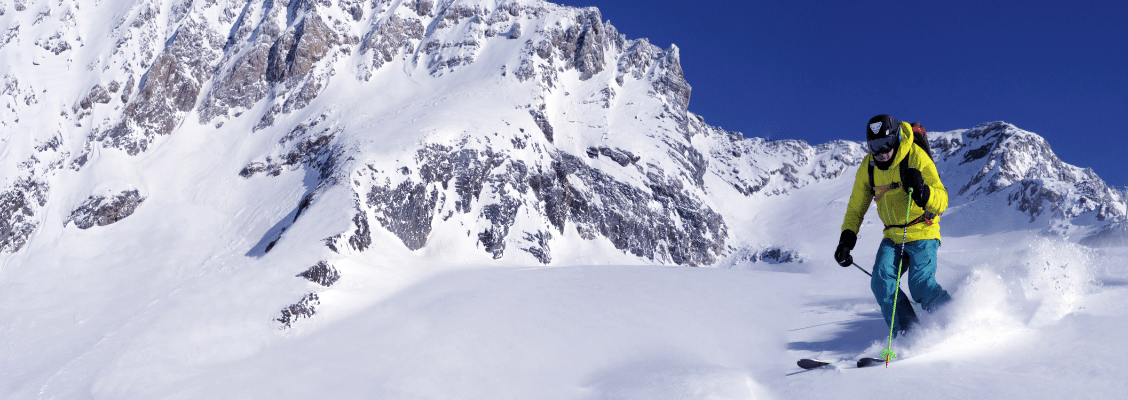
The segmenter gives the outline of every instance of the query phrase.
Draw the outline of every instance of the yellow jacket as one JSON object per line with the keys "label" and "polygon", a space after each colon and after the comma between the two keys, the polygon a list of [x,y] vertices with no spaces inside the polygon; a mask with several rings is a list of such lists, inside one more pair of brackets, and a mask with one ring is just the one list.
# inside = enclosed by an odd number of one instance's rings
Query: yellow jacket
{"label": "yellow jacket", "polygon": [[[940,239],[939,215],[943,213],[948,204],[948,195],[940,179],[935,165],[924,150],[913,143],[912,127],[907,123],[902,122],[900,132],[900,144],[890,167],[886,170],[874,167],[873,186],[871,186],[868,169],[873,159],[872,154],[865,156],[856,174],[853,189],[841,229],[858,233],[870,203],[880,193],[880,198],[876,201],[879,216],[885,227],[884,236],[899,244],[903,234],[906,242],[928,239]],[[899,187],[901,180],[899,163],[908,156],[908,166],[920,171],[924,181],[930,188],[930,196],[924,209],[916,205],[911,199],[906,189],[900,187],[886,191],[880,190],[881,187],[897,183]],[[915,220],[926,210],[936,215],[930,222],[925,221],[909,226],[906,234],[903,228],[888,226],[895,225],[904,225]],[[906,219],[906,210],[908,206],[908,219]]]}

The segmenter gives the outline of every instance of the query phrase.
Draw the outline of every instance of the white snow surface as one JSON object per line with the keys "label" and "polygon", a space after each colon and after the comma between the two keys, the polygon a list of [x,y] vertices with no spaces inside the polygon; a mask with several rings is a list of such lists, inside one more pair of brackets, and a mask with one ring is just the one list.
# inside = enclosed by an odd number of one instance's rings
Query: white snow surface
{"label": "white snow surface", "polygon": [[[439,73],[403,54],[373,70],[368,52],[328,57],[313,69],[332,77],[310,105],[280,115],[271,128],[254,130],[272,99],[202,124],[197,107],[137,156],[88,138],[93,127],[111,127],[121,115],[120,91],[81,118],[74,112],[91,87],[145,72],[133,57],[151,57],[176,30],[175,15],[215,24],[234,2],[157,1],[158,21],[134,30],[123,24],[151,2],[13,0],[0,3],[0,54],[3,58],[0,177],[7,186],[24,176],[42,176],[52,189],[32,218],[39,224],[21,250],[0,254],[0,399],[813,399],[888,396],[918,399],[981,398],[1121,398],[1128,390],[1128,372],[1115,356],[1127,352],[1128,247],[1082,247],[1076,239],[1105,221],[1073,184],[1096,176],[1071,165],[1057,176],[1038,175],[1040,157],[993,164],[965,164],[962,151],[937,159],[953,201],[936,276],[955,301],[891,344],[900,357],[888,367],[853,369],[854,359],[880,354],[888,332],[862,271],[836,266],[831,257],[862,150],[856,142],[837,142],[815,147],[794,141],[743,140],[729,145],[727,131],[693,125],[685,137],[669,118],[671,98],[653,94],[652,77],[667,73],[657,64],[617,85],[614,54],[606,70],[584,81],[574,69],[561,69],[550,91],[537,79],[521,82],[499,74],[517,69],[526,37],[582,11],[531,0],[512,2],[543,8],[542,19],[520,19],[523,37],[510,41],[504,32],[480,45],[441,50],[448,59],[468,51],[474,62]],[[294,127],[325,113],[347,155],[342,180],[368,186],[366,170],[392,170],[410,162],[420,144],[467,142],[484,150],[494,140],[507,145],[521,127],[534,145],[511,156],[534,163],[550,148],[581,156],[589,146],[623,147],[672,175],[681,168],[667,148],[675,142],[697,147],[710,165],[700,187],[685,187],[725,218],[728,249],[715,264],[696,269],[628,254],[604,238],[584,239],[571,224],[553,239],[548,266],[515,248],[497,261],[466,236],[484,223],[477,218],[490,193],[469,212],[438,223],[422,249],[409,250],[398,236],[374,224],[368,250],[329,252],[323,240],[353,229],[357,189],[347,184],[320,187],[316,172],[299,166],[272,177],[238,175],[250,163],[288,152],[281,139]],[[92,194],[110,195],[133,188],[147,197],[133,214],[113,224],[82,229],[63,222]],[[1020,180],[1035,180],[1073,206],[1042,213],[1015,210]],[[309,293],[318,294],[317,313],[285,327],[278,321],[280,310]],[[853,256],[869,269],[881,235],[870,214]],[[323,259],[339,270],[341,279],[328,288],[295,276]],[[550,146],[523,106],[542,102],[557,133]],[[587,162],[618,180],[638,184],[644,175],[599,157]],[[755,261],[749,255],[773,247],[800,255],[792,262]],[[513,232],[540,230],[544,223],[529,211],[518,215]],[[830,366],[805,372],[794,364],[800,357],[836,361]],[[1113,190],[1108,213],[1124,216],[1122,193]],[[449,41],[478,28],[456,18]],[[297,220],[295,206],[316,189],[318,198]],[[406,15],[408,0],[381,3],[381,8]],[[964,140],[967,130],[937,134],[933,140]],[[324,15],[348,21],[343,7],[323,9]],[[57,136],[63,145],[51,151],[34,151]],[[82,153],[92,157],[83,168],[67,168]],[[1042,139],[1014,127],[1012,138]],[[500,1],[454,2],[496,8]],[[602,108],[604,87],[618,91]],[[749,196],[733,187],[763,186]],[[362,22],[384,18],[368,9]],[[661,53],[677,62],[676,46]],[[72,48],[53,54],[61,40]]]}

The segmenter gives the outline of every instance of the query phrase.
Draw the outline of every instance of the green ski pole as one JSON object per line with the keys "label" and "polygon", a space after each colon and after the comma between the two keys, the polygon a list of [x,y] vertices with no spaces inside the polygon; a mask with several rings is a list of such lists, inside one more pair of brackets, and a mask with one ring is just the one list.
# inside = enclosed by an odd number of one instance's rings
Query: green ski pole
{"label": "green ski pole", "polygon": [[[906,238],[907,240],[907,230],[909,222],[909,213],[911,209],[912,199],[912,188],[908,188],[909,200],[906,208],[905,227],[904,227],[899,259],[897,273],[897,290],[900,290],[900,285],[901,271],[904,259],[903,257]],[[887,348],[881,353],[885,361],[887,367],[890,360],[896,357],[896,353],[891,350],[891,345],[893,334],[893,326],[896,321],[897,295],[894,293],[893,311],[891,316],[890,327],[888,338]]]}

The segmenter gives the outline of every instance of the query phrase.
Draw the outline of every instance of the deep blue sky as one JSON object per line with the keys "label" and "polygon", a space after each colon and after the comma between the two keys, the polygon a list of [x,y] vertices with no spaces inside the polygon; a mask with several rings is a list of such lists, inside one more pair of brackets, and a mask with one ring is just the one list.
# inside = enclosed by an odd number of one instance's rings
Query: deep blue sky
{"label": "deep blue sky", "polygon": [[793,0],[748,1],[598,0],[549,0],[572,6],[595,6],[627,39],[646,38],[662,48],[677,44],[687,81],[693,86],[690,110],[705,117],[708,123],[749,136],[783,139],[803,139],[814,145],[836,139],[862,140],[866,120],[882,112],[907,121],[920,121],[932,132],[972,127],[983,122],[1002,120],[1047,138],[1058,157],[1073,165],[1093,168],[1109,185],[1128,187],[1128,75],[1128,1],[966,1],[962,0],[904,1],[827,1]]}

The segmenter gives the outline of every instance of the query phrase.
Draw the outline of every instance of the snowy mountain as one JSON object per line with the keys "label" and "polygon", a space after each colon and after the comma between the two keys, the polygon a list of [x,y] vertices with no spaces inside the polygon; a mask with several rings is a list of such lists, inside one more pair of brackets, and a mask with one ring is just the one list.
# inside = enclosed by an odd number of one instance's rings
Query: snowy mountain
{"label": "snowy mountain", "polygon": [[[54,175],[96,167],[108,150],[136,157],[181,131],[212,130],[272,143],[237,172],[246,179],[266,179],[299,169],[314,179],[293,212],[294,221],[331,186],[347,185],[354,195],[353,227],[323,241],[334,252],[366,250],[373,227],[393,232],[408,249],[418,250],[435,240],[472,244],[494,259],[548,263],[566,235],[605,240],[626,253],[659,263],[710,265],[725,253],[728,227],[709,199],[731,188],[744,195],[777,195],[847,173],[864,155],[858,145],[844,141],[812,147],[800,142],[750,139],[709,126],[687,110],[691,89],[682,76],[676,46],[664,51],[643,39],[629,40],[592,9],[571,9],[540,2],[315,2],[122,2],[91,7],[67,2],[20,3],[8,17],[7,57],[32,63],[14,63],[5,74],[11,121],[3,121],[8,133],[25,133],[7,158],[3,249],[10,253],[24,246],[39,225]],[[985,197],[1004,198],[1033,220],[1053,210],[1054,232],[1068,234],[1073,220],[1092,210],[1096,221],[1124,219],[1123,194],[1107,188],[1094,174],[1064,165],[1041,138],[1013,127],[991,125],[937,136],[945,174],[966,204]],[[121,187],[90,194],[71,214],[101,213],[103,225],[127,217],[145,198],[146,189],[124,181]],[[280,242],[289,222],[268,233],[264,253]],[[52,70],[67,71],[76,78],[61,86]],[[717,176],[727,187],[707,187],[705,175]],[[98,202],[113,195],[128,206]],[[128,168],[145,168],[138,162],[127,162]]]}
{"label": "snowy mountain", "polygon": [[[138,157],[177,133],[206,129],[272,143],[237,172],[246,179],[269,179],[291,170],[317,175],[294,213],[319,202],[324,189],[341,183],[354,192],[353,228],[324,240],[332,250],[364,251],[371,225],[391,231],[411,250],[421,249],[440,234],[455,235],[467,228],[464,241],[496,259],[519,251],[546,264],[568,221],[577,225],[574,233],[585,239],[607,238],[618,248],[647,259],[693,265],[711,264],[723,250],[727,227],[708,205],[703,184],[704,158],[692,145],[687,131],[689,88],[681,74],[676,47],[664,51],[643,40],[628,41],[592,9],[571,9],[540,2],[236,2],[141,2],[100,5],[83,14],[78,4],[42,5],[32,29],[23,28],[32,13],[15,13],[9,54],[50,58],[13,68],[6,75],[11,98],[44,98],[8,106],[18,115],[59,113],[57,117],[4,121],[11,133],[37,125],[36,151],[10,158],[26,164],[44,160],[42,168],[9,178],[29,180],[8,193],[24,200],[3,212],[14,234],[2,244],[9,252],[20,248],[35,229],[51,176],[61,169],[89,170],[107,150]],[[71,68],[77,61],[86,71],[81,80],[64,86],[51,84],[41,70]],[[62,39],[48,57],[31,45],[38,35]],[[115,21],[109,32],[83,32],[82,15],[96,21]],[[282,224],[269,241],[276,244],[288,224]],[[39,26],[45,15],[65,16]]]}
{"label": "snowy mountain", "polygon": [[[853,176],[866,152],[859,142],[839,141],[813,146],[801,141],[750,138],[709,125],[688,108],[691,90],[681,70],[677,46],[665,49],[620,33],[593,8],[577,9],[534,0],[171,0],[95,1],[17,0],[0,4],[1,101],[0,208],[0,339],[6,344],[0,397],[193,397],[178,387],[242,362],[268,362],[292,342],[335,331],[341,343],[361,343],[373,330],[329,329],[347,320],[367,324],[401,317],[365,309],[386,300],[428,316],[429,301],[453,301],[446,294],[480,291],[497,310],[545,292],[554,296],[535,307],[585,300],[562,320],[582,319],[602,311],[600,304],[625,300],[575,283],[592,273],[617,288],[644,280],[659,290],[622,289],[663,311],[643,326],[674,326],[687,317],[706,325],[739,316],[702,313],[698,308],[748,296],[737,282],[784,296],[799,280],[771,275],[719,275],[769,270],[812,273],[830,258]],[[946,239],[1026,233],[1094,246],[1123,244],[1128,193],[1106,186],[1093,172],[1062,163],[1039,135],[996,121],[965,130],[932,134],[932,147],[952,204],[942,223]],[[603,265],[654,264],[733,267],[705,278],[655,267],[648,278],[628,268],[589,268],[518,278],[474,273],[484,266]],[[450,341],[447,331],[419,328],[422,336],[458,349],[479,343]],[[638,325],[618,331],[623,340],[586,347],[589,356],[629,342]],[[402,388],[385,388],[396,397],[437,398]],[[869,246],[876,232],[869,217],[859,246]],[[416,348],[427,342],[400,346],[398,339],[378,342],[382,349]],[[396,381],[394,368],[385,364],[375,378]],[[764,338],[764,345],[739,354],[750,357],[776,343]],[[477,286],[437,278],[454,273]],[[792,306],[778,299],[762,307],[784,310]],[[239,377],[251,388],[267,377]],[[784,319],[769,317],[771,328],[784,328]],[[536,308],[512,314],[537,319]],[[487,326],[460,320],[472,332]],[[513,317],[511,329],[521,330],[524,319]],[[577,360],[567,374],[589,368]],[[738,325],[769,336],[763,326]],[[392,355],[410,365],[410,353]],[[702,349],[679,340],[691,354]],[[716,287],[713,297],[692,297]],[[694,291],[676,286],[686,278]],[[592,332],[564,330],[581,338]],[[423,356],[441,365],[442,355]]]}
{"label": "snowy mountain", "polygon": [[[944,220],[948,234],[962,235],[987,233],[1002,230],[1042,228],[1048,233],[1061,236],[1084,235],[1082,240],[1091,240],[1095,230],[1126,219],[1125,192],[1108,187],[1091,169],[1084,169],[1063,163],[1052,151],[1049,144],[1042,137],[1002,122],[981,124],[970,130],[940,133],[932,136],[931,142],[948,189],[953,207]],[[998,215],[1000,209],[1018,211],[1021,215]]]}

